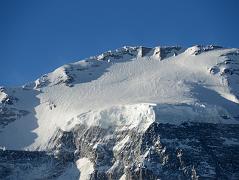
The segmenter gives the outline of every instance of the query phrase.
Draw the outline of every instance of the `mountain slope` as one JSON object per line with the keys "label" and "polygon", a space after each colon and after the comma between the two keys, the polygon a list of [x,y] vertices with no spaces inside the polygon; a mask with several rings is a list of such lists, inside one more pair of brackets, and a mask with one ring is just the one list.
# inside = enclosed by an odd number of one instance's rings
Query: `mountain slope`
{"label": "mountain slope", "polygon": [[[18,153],[41,151],[55,155],[51,158],[61,161],[65,160],[69,165],[62,167],[62,171],[57,171],[57,178],[66,178],[68,171],[75,171],[74,178],[79,176],[83,179],[105,179],[142,178],[148,179],[181,177],[186,179],[200,177],[214,178],[219,177],[238,177],[238,168],[236,162],[231,162],[232,168],[225,173],[222,167],[217,166],[218,156],[223,157],[223,164],[227,166],[226,151],[231,151],[238,158],[236,151],[239,147],[238,129],[239,117],[239,50],[234,48],[230,49],[217,46],[194,46],[186,49],[179,47],[158,47],[154,48],[138,47],[125,47],[83,60],[63,66],[48,74],[44,75],[35,81],[18,88],[1,88],[0,101],[1,101],[0,112],[0,145],[10,150],[22,150]],[[215,150],[211,149],[210,144],[214,144]],[[9,175],[14,177],[14,173]]]}

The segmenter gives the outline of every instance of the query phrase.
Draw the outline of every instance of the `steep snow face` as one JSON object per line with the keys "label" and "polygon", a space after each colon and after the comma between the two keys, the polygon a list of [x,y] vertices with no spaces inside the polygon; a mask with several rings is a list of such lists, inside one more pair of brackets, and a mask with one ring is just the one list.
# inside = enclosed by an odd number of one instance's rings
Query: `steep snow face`
{"label": "steep snow face", "polygon": [[87,127],[98,126],[104,128],[104,129],[117,130],[121,131],[126,129],[127,128],[128,130],[136,128],[138,132],[144,131],[151,123],[155,121],[155,114],[153,108],[156,105],[144,104],[133,104],[135,105],[115,106],[101,110],[93,111],[86,112],[79,115],[74,119],[72,119],[68,122],[67,123],[67,129],[69,129],[73,128],[76,124],[83,124],[89,126]]}
{"label": "steep snow face", "polygon": [[178,124],[186,122],[238,123],[239,111],[238,101],[239,93],[239,56],[238,49],[224,49],[217,46],[196,46],[186,49],[177,47],[158,47],[154,48],[138,47],[125,47],[96,56],[74,63],[62,66],[51,73],[44,75],[34,82],[17,89],[15,95],[19,100],[12,105],[6,105],[19,109],[27,110],[29,114],[24,116],[19,119],[12,122],[1,131],[0,145],[15,149],[45,149],[49,140],[58,128],[65,130],[69,130],[77,124],[83,124],[87,126],[99,126],[106,129],[114,129],[118,131],[128,129],[136,129],[140,132],[145,131],[152,122]]}

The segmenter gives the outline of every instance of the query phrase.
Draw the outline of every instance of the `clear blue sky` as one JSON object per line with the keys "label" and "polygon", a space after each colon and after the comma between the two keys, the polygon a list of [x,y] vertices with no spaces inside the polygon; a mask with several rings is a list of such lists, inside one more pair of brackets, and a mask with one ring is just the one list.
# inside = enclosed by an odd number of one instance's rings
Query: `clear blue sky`
{"label": "clear blue sky", "polygon": [[116,1],[112,0],[0,0],[0,85],[11,86],[24,84],[37,78],[41,75],[49,72],[61,65],[101,53],[107,50],[118,48],[125,45],[142,45],[146,46],[167,45],[175,45],[190,46],[196,44],[216,44],[228,47],[239,47],[239,0],[128,0],[120,0]]}

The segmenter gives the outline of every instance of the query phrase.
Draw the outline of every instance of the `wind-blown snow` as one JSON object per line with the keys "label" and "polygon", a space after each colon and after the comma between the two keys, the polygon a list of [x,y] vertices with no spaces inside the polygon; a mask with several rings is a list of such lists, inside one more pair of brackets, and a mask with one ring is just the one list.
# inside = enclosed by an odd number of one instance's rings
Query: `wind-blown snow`
{"label": "wind-blown snow", "polygon": [[[238,123],[239,111],[238,100],[239,90],[238,75],[234,74],[230,76],[227,69],[236,69],[239,62],[238,49],[229,49],[215,48],[212,46],[205,47],[195,46],[185,50],[175,47],[166,49],[162,48],[125,47],[119,50],[105,53],[99,56],[63,66],[50,73],[43,76],[34,82],[27,85],[16,93],[19,100],[14,106],[18,108],[29,110],[30,114],[6,126],[1,133],[0,144],[2,146],[19,149],[45,149],[47,143],[57,128],[68,130],[78,124],[84,124],[88,126],[100,126],[103,128],[113,128],[117,130],[132,129],[136,129],[139,131],[145,131],[152,122],[179,124],[183,122]],[[234,65],[224,63],[230,58]],[[19,127],[22,128],[18,133],[14,133]],[[30,134],[32,135],[30,138],[24,137]],[[32,121],[37,124],[27,124]],[[32,99],[32,94],[36,95]]]}

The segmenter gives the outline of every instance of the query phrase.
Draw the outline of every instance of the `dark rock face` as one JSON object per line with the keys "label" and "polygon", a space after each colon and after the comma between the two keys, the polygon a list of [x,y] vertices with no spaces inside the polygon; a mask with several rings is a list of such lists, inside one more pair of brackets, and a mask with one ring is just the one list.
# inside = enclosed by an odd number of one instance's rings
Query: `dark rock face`
{"label": "dark rock face", "polygon": [[161,47],[160,50],[160,54],[161,60],[165,59],[170,53],[173,53],[175,55],[179,55],[177,54],[181,52],[179,51],[183,48],[175,46],[174,46],[172,47]]}
{"label": "dark rock face", "polygon": [[16,167],[19,174],[37,169],[46,164],[51,168],[42,169],[40,173],[45,175],[45,178],[55,179],[63,174],[69,164],[73,164],[80,158],[88,158],[94,165],[94,172],[90,175],[90,179],[94,180],[105,179],[120,179],[123,175],[128,179],[143,179],[147,180],[162,179],[239,179],[239,125],[212,124],[206,123],[187,123],[180,125],[160,124],[154,123],[143,133],[139,133],[135,130],[118,132],[94,127],[88,128],[82,125],[78,125],[70,132],[65,132],[59,129],[49,144],[53,146],[52,150],[48,153],[44,152],[12,151],[0,151],[0,179],[7,179],[16,176]]}
{"label": "dark rock face", "polygon": [[167,179],[171,175],[175,174],[175,178],[180,177],[183,179],[189,179],[193,175],[192,170],[194,169],[199,177],[199,179],[231,179],[234,177],[239,178],[239,154],[237,151],[239,148],[238,134],[237,125],[227,125],[205,124],[199,123],[197,124],[186,124],[179,126],[154,124],[148,130],[143,137],[143,142],[147,143],[144,150],[151,149],[155,146],[154,139],[159,138],[162,146],[166,148],[165,152],[168,156],[167,163],[163,167],[163,171],[158,173],[159,177]]}
{"label": "dark rock face", "polygon": [[141,46],[142,52],[142,57],[146,56],[151,50],[152,52],[152,48],[142,47]]}
{"label": "dark rock face", "polygon": [[210,69],[210,73],[214,75],[218,73],[220,73],[220,75],[224,77],[224,81],[229,85],[230,85],[232,93],[235,94],[236,97],[239,97],[239,94],[237,89],[239,88],[238,84],[239,72],[239,61],[238,63],[239,52],[238,50],[234,50],[236,51],[229,52],[221,55],[221,57],[219,57],[223,59],[223,61]]}
{"label": "dark rock face", "polygon": [[71,162],[64,159],[59,159],[52,155],[45,152],[41,152],[35,151],[36,152],[24,151],[1,150],[0,151],[0,179],[6,179],[8,180],[17,179],[21,180],[26,179],[55,179],[59,177],[64,173]]}

